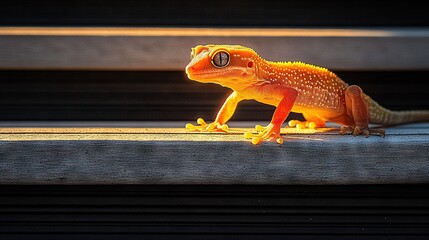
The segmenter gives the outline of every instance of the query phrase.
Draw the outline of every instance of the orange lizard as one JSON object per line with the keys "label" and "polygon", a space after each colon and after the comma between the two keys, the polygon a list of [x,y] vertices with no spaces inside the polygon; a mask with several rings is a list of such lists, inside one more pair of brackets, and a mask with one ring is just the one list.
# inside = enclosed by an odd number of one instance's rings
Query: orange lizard
{"label": "orange lizard", "polygon": [[381,106],[364,93],[358,85],[349,85],[342,80],[334,73],[324,68],[300,62],[273,62],[262,59],[253,49],[237,45],[199,45],[191,49],[191,62],[186,67],[186,72],[189,78],[196,81],[206,83],[215,83],[234,90],[219,111],[214,122],[207,124],[201,117],[197,121],[198,125],[187,124],[186,129],[192,131],[228,131],[227,121],[232,117],[238,103],[243,100],[250,99],[277,107],[268,126],[264,127],[259,125],[255,126],[256,133],[246,132],[244,137],[252,139],[252,144],[260,144],[263,140],[272,139],[280,144],[284,142],[280,134],[280,129],[290,112],[302,113],[306,121],[291,120],[288,124],[292,127],[303,128],[314,128],[325,127],[325,121],[331,121],[341,124],[341,134],[351,132],[354,136],[363,134],[367,137],[371,134],[385,135],[385,129],[369,129],[369,123],[385,125],[390,125],[429,120],[429,111],[424,110],[416,111],[391,111]]}

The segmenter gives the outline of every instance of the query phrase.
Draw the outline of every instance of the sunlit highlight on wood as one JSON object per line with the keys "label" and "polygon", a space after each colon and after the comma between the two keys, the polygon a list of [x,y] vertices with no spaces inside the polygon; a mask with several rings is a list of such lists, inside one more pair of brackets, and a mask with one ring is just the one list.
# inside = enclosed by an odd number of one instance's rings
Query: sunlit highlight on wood
{"label": "sunlit highlight on wood", "polygon": [[[211,133],[203,132],[188,132],[183,128],[26,128],[0,128],[0,141],[87,141],[91,140],[110,141],[194,141],[209,142],[207,141],[222,142],[241,141],[246,142],[248,141],[242,137],[246,131],[250,131],[254,128],[231,128],[228,133],[221,133],[215,132]],[[316,137],[306,138],[300,138],[299,135],[317,135],[331,132],[339,135],[339,130],[335,128],[305,129],[286,128],[281,129],[282,137],[286,140],[290,138],[321,141],[322,139]]]}
{"label": "sunlit highlight on wood", "polygon": [[375,37],[400,36],[409,35],[411,31],[415,36],[429,36],[429,32],[425,29],[403,29],[399,28],[385,29],[364,29],[318,28],[307,29],[305,28],[145,28],[117,27],[0,27],[0,35],[47,35],[70,36],[160,36],[249,36],[272,37],[297,36],[312,37],[310,36],[319,37],[323,36],[330,37]]}

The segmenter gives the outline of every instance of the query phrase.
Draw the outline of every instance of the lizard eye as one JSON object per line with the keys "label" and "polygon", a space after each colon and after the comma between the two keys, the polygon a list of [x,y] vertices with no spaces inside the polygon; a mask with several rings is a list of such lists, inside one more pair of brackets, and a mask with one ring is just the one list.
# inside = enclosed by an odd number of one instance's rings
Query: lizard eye
{"label": "lizard eye", "polygon": [[226,67],[229,63],[230,59],[229,53],[228,53],[224,51],[220,51],[213,55],[212,60],[213,61],[211,61],[214,66],[220,68]]}

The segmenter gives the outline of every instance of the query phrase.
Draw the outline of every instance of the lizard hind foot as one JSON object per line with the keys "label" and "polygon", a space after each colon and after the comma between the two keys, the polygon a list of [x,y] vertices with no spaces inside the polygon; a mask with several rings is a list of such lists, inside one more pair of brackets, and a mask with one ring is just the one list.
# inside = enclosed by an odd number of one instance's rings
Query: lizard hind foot
{"label": "lizard hind foot", "polygon": [[226,124],[221,124],[217,122],[209,123],[209,124],[205,122],[202,118],[198,118],[197,120],[197,124],[199,125],[194,125],[190,123],[186,124],[185,128],[189,131],[193,131],[210,132],[227,132],[229,128],[228,127]]}
{"label": "lizard hind foot", "polygon": [[255,131],[256,129],[257,133],[253,133],[252,131],[249,131],[244,134],[245,139],[252,139],[252,144],[253,144],[257,145],[263,143],[261,142],[267,139],[275,139],[275,140],[278,144],[282,144],[283,143],[283,139],[280,135],[280,128],[275,126],[274,124],[270,123],[269,125],[265,127],[258,125],[255,126]]}
{"label": "lizard hind foot", "polygon": [[383,137],[385,137],[385,130],[383,129],[374,129],[364,128],[359,126],[353,127],[345,126],[341,126],[340,131],[343,136],[349,132],[353,135],[355,136],[360,135],[365,135],[363,136],[368,137],[371,135],[379,135]]}

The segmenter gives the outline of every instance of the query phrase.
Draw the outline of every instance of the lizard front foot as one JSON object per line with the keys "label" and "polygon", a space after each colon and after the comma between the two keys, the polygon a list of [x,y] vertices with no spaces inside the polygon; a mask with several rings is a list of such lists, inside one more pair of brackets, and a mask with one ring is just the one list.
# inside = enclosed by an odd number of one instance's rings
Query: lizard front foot
{"label": "lizard front foot", "polygon": [[363,128],[359,126],[354,127],[345,126],[341,126],[340,130],[342,135],[344,135],[348,133],[349,132],[355,136],[360,135],[365,135],[363,136],[368,137],[371,135],[379,135],[383,137],[385,137],[385,130],[383,129],[375,129]]}
{"label": "lizard front foot", "polygon": [[312,121],[303,121],[295,120],[291,120],[288,122],[288,126],[291,127],[296,127],[298,129],[305,129],[307,128],[312,129],[316,129],[314,128],[318,127],[316,123]]}
{"label": "lizard front foot", "polygon": [[280,135],[280,127],[277,127],[273,124],[271,123],[265,127],[258,125],[255,126],[255,131],[256,129],[257,133],[253,133],[252,131],[249,131],[244,134],[245,139],[252,139],[252,144],[261,144],[263,140],[270,139],[275,139],[278,144],[282,144],[283,143],[283,139]]}
{"label": "lizard front foot", "polygon": [[202,118],[198,118],[197,120],[197,124],[199,125],[194,125],[190,123],[186,124],[185,128],[189,131],[193,131],[212,132],[227,132],[228,130],[228,126],[225,124],[220,124],[220,123],[215,121],[215,122],[207,124]]}

